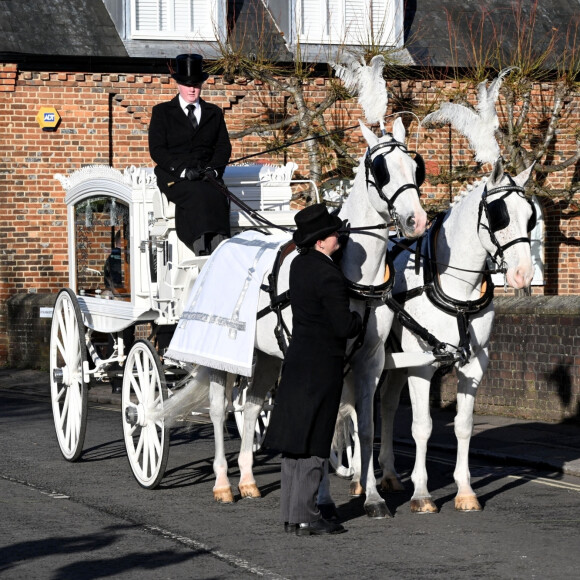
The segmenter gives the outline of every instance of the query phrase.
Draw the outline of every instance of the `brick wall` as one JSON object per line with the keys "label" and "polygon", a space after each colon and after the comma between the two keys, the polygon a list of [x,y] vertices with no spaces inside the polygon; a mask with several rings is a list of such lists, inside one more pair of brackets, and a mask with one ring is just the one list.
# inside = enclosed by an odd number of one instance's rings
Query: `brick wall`
{"label": "brick wall", "polygon": [[[580,420],[580,296],[539,296],[520,298],[495,298],[496,315],[490,346],[490,364],[477,393],[475,410],[479,413],[546,421]],[[8,334],[7,339],[11,367],[49,369],[50,318],[40,318],[40,308],[53,306],[56,296],[51,294],[16,294],[7,301]],[[434,378],[431,390],[432,404],[443,407],[455,405],[456,396],[456,378],[453,372],[441,378]],[[137,338],[146,337],[149,331],[146,325],[140,325]],[[403,398],[409,398],[405,392]]]}
{"label": "brick wall", "polygon": [[49,370],[49,356],[51,317],[41,317],[41,308],[52,308],[56,299],[56,294],[19,294],[12,295],[6,302],[7,333],[6,338],[8,358],[11,367],[20,368],[31,368]]}
{"label": "brick wall", "polygon": [[[494,302],[496,313],[490,347],[490,361],[488,369],[478,389],[475,407],[476,412],[485,414],[510,416],[518,418],[551,421],[560,421],[570,419],[580,420],[580,296],[533,296],[520,298],[510,297],[495,297]],[[434,403],[444,406],[454,404],[456,397],[456,376],[452,373],[433,385],[432,392]]]}
{"label": "brick wall", "polygon": [[[131,165],[151,165],[147,145],[147,130],[151,108],[158,102],[172,98],[176,91],[169,75],[155,75],[44,71],[19,71],[13,63],[0,65],[0,248],[0,364],[9,364],[7,336],[7,301],[16,295],[55,293],[68,284],[66,213],[63,189],[53,177],[55,173],[67,174],[88,164],[108,164],[119,170]],[[566,216],[556,202],[544,203],[548,230],[546,250],[546,287],[533,289],[535,294],[580,294],[580,249],[576,241],[580,236],[580,219]],[[230,132],[237,131],[282,105],[286,96],[275,93],[259,82],[238,81],[227,85],[218,78],[210,78],[204,90],[205,97],[223,108]],[[409,128],[411,144],[426,158],[428,174],[449,165],[448,130],[424,131],[413,122]],[[411,96],[419,106],[441,100],[445,92],[458,90],[457,83],[441,81],[393,81],[388,83],[392,93]],[[558,137],[558,152],[551,161],[557,163],[575,145],[574,132],[580,121],[580,97],[566,108],[566,122]],[[355,125],[362,115],[359,106],[353,101],[330,108],[326,114],[330,127]],[[43,132],[37,124],[36,116],[41,106],[53,106],[62,117],[56,132]],[[259,136],[249,136],[234,142],[233,159],[261,151],[265,144]],[[453,164],[468,163],[472,156],[465,140],[453,134]],[[319,78],[307,81],[306,98],[324,99],[329,81]],[[292,147],[287,157],[298,163],[298,175],[307,176],[307,153],[305,145]],[[449,198],[447,188],[434,188],[428,182],[422,187],[426,204]],[[348,132],[349,149],[362,154],[363,146],[359,130]],[[543,85],[537,89],[539,107],[550,108],[551,87]],[[263,159],[273,163],[284,163],[284,153]],[[574,170],[570,168],[555,185],[563,186]]]}

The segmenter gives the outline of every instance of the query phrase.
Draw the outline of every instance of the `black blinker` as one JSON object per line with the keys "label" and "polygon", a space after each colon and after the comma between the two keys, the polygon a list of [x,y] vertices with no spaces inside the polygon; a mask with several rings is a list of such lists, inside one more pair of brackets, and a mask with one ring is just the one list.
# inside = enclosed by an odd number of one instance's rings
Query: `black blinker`
{"label": "black blinker", "polygon": [[419,153],[415,153],[414,159],[417,165],[416,174],[416,178],[417,186],[420,187],[423,183],[425,179],[426,173],[425,163],[423,157]]}
{"label": "black blinker", "polygon": [[535,205],[530,201],[529,202],[532,209],[532,214],[528,222],[527,231],[530,232],[534,229],[537,223],[537,214]]}
{"label": "black blinker", "polygon": [[375,180],[376,186],[381,189],[390,182],[390,176],[387,168],[385,158],[381,155],[379,155],[372,160],[372,173]]}
{"label": "black blinker", "polygon": [[502,199],[498,199],[487,204],[487,210],[489,227],[492,232],[497,232],[507,227],[510,222],[510,218],[505,201]]}

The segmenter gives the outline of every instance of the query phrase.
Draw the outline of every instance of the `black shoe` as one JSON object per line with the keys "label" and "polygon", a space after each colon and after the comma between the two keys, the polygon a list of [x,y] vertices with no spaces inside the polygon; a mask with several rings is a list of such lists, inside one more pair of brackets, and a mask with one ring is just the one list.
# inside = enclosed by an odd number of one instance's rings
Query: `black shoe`
{"label": "black shoe", "polygon": [[317,506],[319,510],[321,515],[325,520],[335,522],[339,520],[339,514],[335,504],[333,502],[329,504],[320,504]]}
{"label": "black shoe", "polygon": [[298,526],[299,525],[287,522],[284,522],[284,529],[285,533],[295,533]]}
{"label": "black shoe", "polygon": [[296,535],[301,536],[332,534],[337,534],[346,532],[346,529],[340,524],[334,522],[330,522],[322,518],[314,522],[298,524],[296,528]]}

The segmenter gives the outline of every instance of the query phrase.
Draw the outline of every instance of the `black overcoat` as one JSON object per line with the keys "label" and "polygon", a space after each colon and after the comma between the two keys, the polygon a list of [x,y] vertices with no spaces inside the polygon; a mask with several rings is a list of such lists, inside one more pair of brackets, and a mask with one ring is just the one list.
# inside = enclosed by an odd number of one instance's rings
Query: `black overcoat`
{"label": "black overcoat", "polygon": [[337,265],[327,256],[316,250],[310,250],[305,254],[298,255],[293,261],[290,270],[290,294],[293,319],[292,338],[284,362],[280,384],[276,392],[275,404],[263,446],[290,454],[329,458],[332,439],[339,406],[343,382],[343,368],[347,339],[356,336],[360,331],[362,324],[359,314],[350,311],[346,283],[342,273]]}
{"label": "black overcoat", "polygon": [[219,107],[200,99],[201,119],[197,129],[193,128],[181,107],[178,95],[170,101],[153,106],[149,130],[149,150],[151,157],[156,164],[155,170],[158,186],[177,207],[176,216],[176,230],[179,238],[189,245],[204,233],[217,233],[230,236],[230,226],[229,203],[224,194],[209,182],[201,181],[188,181],[180,177],[184,169],[192,167],[203,169],[210,167],[217,169],[220,179],[231,154],[231,144],[222,112]]}

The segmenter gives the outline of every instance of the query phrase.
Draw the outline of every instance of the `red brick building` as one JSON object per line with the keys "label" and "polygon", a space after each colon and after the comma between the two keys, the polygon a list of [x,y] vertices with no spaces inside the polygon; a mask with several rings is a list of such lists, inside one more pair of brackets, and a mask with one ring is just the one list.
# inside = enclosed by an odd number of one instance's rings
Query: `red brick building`
{"label": "red brick building", "polygon": [[[80,33],[89,48],[74,46],[75,29],[52,34],[49,46],[46,39],[55,27],[42,31],[39,23],[29,28],[18,52],[10,37],[0,42],[0,217],[0,364],[21,365],[23,345],[9,327],[19,315],[17,305],[31,295],[53,296],[68,283],[67,226],[64,193],[54,174],[67,174],[86,165],[103,164],[121,170],[129,166],[151,166],[147,144],[147,129],[152,106],[175,95],[175,86],[167,70],[167,57],[191,48],[191,42],[152,43],[155,58],[148,59],[121,34],[115,37],[120,27],[113,10],[120,2],[79,3],[93,12]],[[533,295],[560,296],[580,296],[580,216],[558,200],[541,200],[544,219],[544,284],[533,287]],[[205,98],[222,107],[231,133],[241,130],[249,119],[265,115],[269,103],[278,103],[285,98],[269,87],[249,79],[235,79],[227,84],[220,75],[209,78],[203,93]],[[470,162],[472,156],[464,139],[446,129],[426,131],[413,122],[407,128],[413,139],[418,131],[417,149],[427,161],[427,180],[422,189],[426,206],[449,198],[448,188],[431,186],[428,178],[449,165],[450,150],[455,164]],[[443,77],[439,81],[386,79],[390,91],[410,95],[415,104],[438,102],[457,91],[457,82]],[[565,105],[566,122],[558,135],[556,155],[563,159],[576,151],[580,112],[580,96],[577,92]],[[362,115],[356,101],[342,101],[327,111],[328,127],[353,126]],[[577,326],[580,312],[571,313],[566,324],[572,327],[570,348],[562,354],[571,367],[572,387],[578,392],[580,359]],[[263,150],[263,141],[254,135],[233,141],[233,159]],[[61,120],[54,132],[43,131],[36,117],[43,106],[56,109]],[[324,99],[330,79],[314,75],[306,82],[308,99]],[[298,164],[300,176],[309,175],[305,147],[296,145],[287,156]],[[554,97],[550,82],[535,86],[535,96],[548,110]],[[554,186],[563,187],[578,176],[578,164],[558,173]],[[349,149],[362,153],[363,147],[358,129],[348,134]],[[55,8],[72,11],[70,2],[54,2]],[[14,11],[13,19],[25,17],[26,5]],[[216,46],[206,42],[204,55],[210,58]],[[282,157],[269,156],[264,159],[271,163],[282,163]],[[132,57],[128,46],[139,54]],[[13,309],[8,321],[9,302]],[[244,3],[228,2],[227,7]],[[34,33],[40,35],[35,46]]]}

